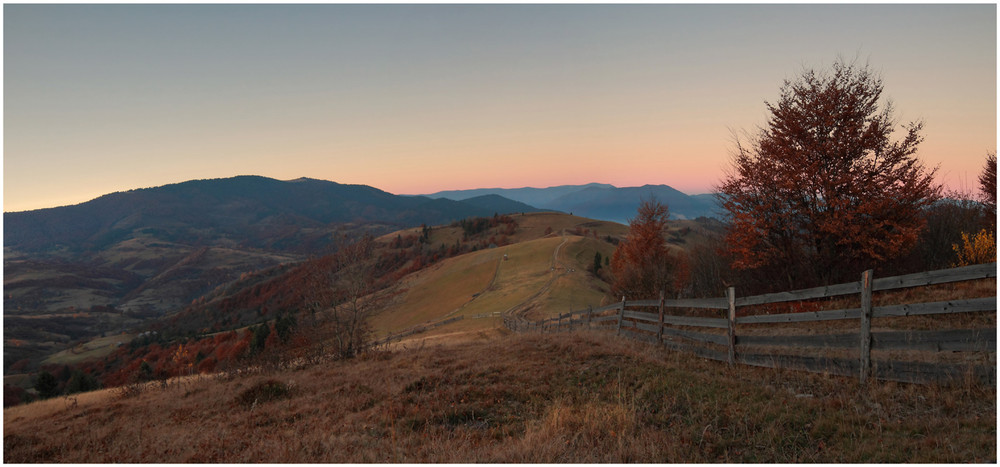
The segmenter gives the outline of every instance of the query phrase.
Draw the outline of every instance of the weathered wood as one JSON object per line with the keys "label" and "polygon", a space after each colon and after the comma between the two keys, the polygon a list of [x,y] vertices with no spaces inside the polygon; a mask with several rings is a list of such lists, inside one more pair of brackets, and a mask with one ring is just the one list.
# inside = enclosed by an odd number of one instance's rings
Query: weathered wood
{"label": "weathered wood", "polygon": [[[728,327],[728,320],[721,318],[707,318],[664,315],[663,320],[664,324],[683,326],[722,328],[724,329]],[[647,322],[656,323],[660,320],[656,314],[629,310],[625,310],[623,313],[624,318],[639,320]]]}
{"label": "weathered wood", "polygon": [[872,308],[872,294],[873,270],[867,270],[863,272],[861,280],[861,313],[860,336],[860,380],[861,384],[866,384],[871,370],[871,330]]}
{"label": "weathered wood", "polygon": [[872,333],[872,348],[878,350],[904,349],[911,350],[938,351],[966,351],[995,352],[997,341],[996,328],[938,330],[930,331],[906,331],[876,332]]}
{"label": "weathered wood", "polygon": [[617,334],[620,335],[621,331],[622,321],[624,320],[625,304],[626,301],[624,296],[623,296],[619,306],[618,323],[618,329]]}
{"label": "weathered wood", "polygon": [[596,308],[591,311],[594,313],[599,314],[607,311],[616,310],[622,305],[619,301],[615,303]]}
{"label": "weathered wood", "polygon": [[[873,291],[880,291],[963,281],[996,277],[997,263],[977,265],[884,278],[873,281]],[[773,293],[741,298],[737,302],[736,306],[743,306],[813,299],[860,293],[860,283],[856,282],[846,283],[786,292]]]}
{"label": "weathered wood", "polygon": [[644,331],[651,333],[655,335],[657,331],[657,326],[654,324],[650,324],[642,322],[630,322],[632,323],[631,327]]}
{"label": "weathered wood", "polygon": [[[727,309],[728,305],[725,298],[689,299],[678,299],[664,300],[664,306],[667,308],[690,308],[713,309]],[[633,300],[627,302],[625,306],[638,308],[645,307],[658,307],[660,302],[657,300]]]}
{"label": "weathered wood", "polygon": [[829,297],[860,293],[860,286],[858,282],[833,285],[800,290],[759,295],[739,298],[735,304],[739,307],[772,303],[777,303]]}
{"label": "weathered wood", "polygon": [[956,268],[917,273],[874,280],[873,291],[880,291],[938,284],[996,277],[997,262],[985,264],[973,265]]}
{"label": "weathered wood", "polygon": [[668,308],[690,308],[713,309],[717,309],[724,310],[728,308],[728,304],[725,297],[719,298],[687,299],[682,299],[666,300],[664,306]]}
{"label": "weathered wood", "polygon": [[748,365],[771,368],[783,368],[810,371],[820,373],[827,373],[845,376],[854,376],[858,374],[858,360],[854,358],[849,359],[845,358],[818,357],[789,355],[760,354],[740,353],[737,361]]}
{"label": "weathered wood", "polygon": [[680,326],[705,327],[725,329],[728,325],[728,320],[721,318],[709,318],[687,317],[665,315],[664,320],[665,324]]}
{"label": "weathered wood", "polygon": [[616,321],[620,318],[616,315],[609,315],[611,316],[606,316],[595,318],[591,322],[598,323],[610,321]]}
{"label": "weathered wood", "polygon": [[662,333],[664,325],[664,309],[665,291],[661,289],[659,299],[659,310],[658,308],[659,316],[657,332],[657,338],[662,340]]}
{"label": "weathered wood", "polygon": [[992,297],[913,304],[896,305],[875,307],[873,311],[873,317],[891,317],[957,313],[991,311],[997,311],[997,297]]}
{"label": "weathered wood", "polygon": [[735,295],[735,288],[730,286],[727,290],[728,314],[728,328],[727,332],[728,356],[728,361],[729,365],[735,364],[736,339],[735,328],[736,324],[735,320],[736,316]]}
{"label": "weathered wood", "polygon": [[656,314],[650,313],[631,310],[625,309],[623,316],[627,319],[633,319],[650,322],[658,322],[658,318]]}
{"label": "weathered wood", "polygon": [[996,385],[996,365],[962,365],[918,362],[882,361],[873,361],[874,377],[879,379],[915,383],[924,383],[937,382],[941,383],[954,382],[963,382],[970,378],[988,384]]}
{"label": "weathered wood", "polygon": [[691,353],[700,357],[706,358],[723,362],[727,361],[728,357],[726,352],[708,348],[670,340],[664,340],[662,343],[663,346],[672,350]]}
{"label": "weathered wood", "polygon": [[[736,320],[737,324],[789,323],[833,320],[856,319],[860,318],[861,311],[858,307],[854,309],[830,310],[814,312],[809,312],[789,313],[769,315],[759,315],[738,317]],[[739,299],[737,299],[737,306],[739,306]]]}
{"label": "weathered wood", "polygon": [[853,333],[831,334],[764,336],[741,335],[736,338],[736,345],[741,348],[757,346],[812,348],[857,348],[860,336],[858,332]]}
{"label": "weathered wood", "polygon": [[622,336],[636,340],[657,344],[659,343],[654,335],[636,332],[627,329],[622,331]]}
{"label": "weathered wood", "polygon": [[670,328],[663,328],[663,335],[669,338],[678,337],[693,340],[699,342],[715,344],[722,346],[728,345],[728,337],[724,335],[703,333]]}

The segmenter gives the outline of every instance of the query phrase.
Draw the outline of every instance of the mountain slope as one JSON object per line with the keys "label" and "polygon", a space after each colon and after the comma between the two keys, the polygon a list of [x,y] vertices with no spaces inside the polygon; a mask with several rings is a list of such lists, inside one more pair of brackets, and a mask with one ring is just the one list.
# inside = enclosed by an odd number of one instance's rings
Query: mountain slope
{"label": "mountain slope", "polygon": [[110,194],[78,205],[23,212],[4,213],[5,247],[21,251],[52,250],[62,246],[71,250],[99,250],[139,232],[149,233],[169,240],[196,239],[212,244],[224,239],[247,247],[288,250],[293,242],[284,238],[290,229],[304,231],[294,235],[301,241],[309,240],[309,231],[333,223],[374,222],[398,225],[440,224],[465,217],[494,214],[490,209],[461,202],[418,197],[397,196],[366,185],[344,185],[327,181],[305,179],[282,181],[256,176],[240,176],[226,179],[198,180],[163,186]]}

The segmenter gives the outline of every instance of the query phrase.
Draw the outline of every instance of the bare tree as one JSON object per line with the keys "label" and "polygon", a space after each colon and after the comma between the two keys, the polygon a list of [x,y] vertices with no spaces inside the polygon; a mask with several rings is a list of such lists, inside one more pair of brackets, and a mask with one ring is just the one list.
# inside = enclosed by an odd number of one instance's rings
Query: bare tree
{"label": "bare tree", "polygon": [[384,279],[385,273],[375,253],[375,241],[367,235],[360,240],[343,246],[334,254],[314,262],[306,277],[307,306],[311,312],[308,330],[322,351],[328,350],[327,344],[333,344],[333,353],[340,357],[347,358],[353,357],[366,348],[372,336],[368,319],[383,306],[391,290]]}

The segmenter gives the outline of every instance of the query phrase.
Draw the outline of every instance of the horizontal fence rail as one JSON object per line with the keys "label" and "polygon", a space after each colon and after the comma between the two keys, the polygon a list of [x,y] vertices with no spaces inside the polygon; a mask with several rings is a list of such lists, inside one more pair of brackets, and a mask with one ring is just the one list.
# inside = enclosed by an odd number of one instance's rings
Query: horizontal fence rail
{"label": "horizontal fence rail", "polygon": [[[503,324],[512,330],[550,332],[587,328],[612,330],[623,336],[653,343],[706,358],[761,367],[785,368],[858,377],[863,383],[869,378],[919,383],[972,378],[996,385],[996,327],[988,328],[916,330],[871,330],[872,319],[983,312],[997,313],[997,296],[922,303],[872,306],[872,293],[877,292],[992,278],[996,278],[997,262],[943,270],[874,279],[871,271],[865,271],[860,281],[786,292],[739,297],[731,287],[726,297],[699,299],[623,300],[600,307],[574,311],[536,322],[505,315]],[[846,296],[861,296],[861,307],[832,310],[737,316],[738,308]],[[871,352],[966,352],[987,353],[990,364],[956,361],[938,363],[872,358]],[[861,324],[858,329],[827,333],[757,334],[777,324],[854,320]],[[687,316],[666,313],[675,309],[702,310],[701,314],[723,313],[722,317]],[[827,354],[817,356],[786,354],[777,349],[801,350],[809,349]],[[846,356],[860,348],[857,358]]]}

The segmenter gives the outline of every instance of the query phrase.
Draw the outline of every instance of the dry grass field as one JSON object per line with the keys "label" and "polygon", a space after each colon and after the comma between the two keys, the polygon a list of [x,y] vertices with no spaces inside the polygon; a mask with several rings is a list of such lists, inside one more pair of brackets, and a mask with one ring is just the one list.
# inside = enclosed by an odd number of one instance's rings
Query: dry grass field
{"label": "dry grass field", "polygon": [[114,391],[81,396],[79,402],[57,399],[4,410],[4,462],[408,462],[538,462],[542,463],[643,462],[996,462],[996,388],[963,383],[952,386],[876,383],[863,388],[853,379],[813,374],[727,366],[609,335],[584,332],[552,335],[493,333],[460,342],[412,344],[346,361],[325,363],[297,370],[275,370],[247,376],[196,379],[126,397]]}

